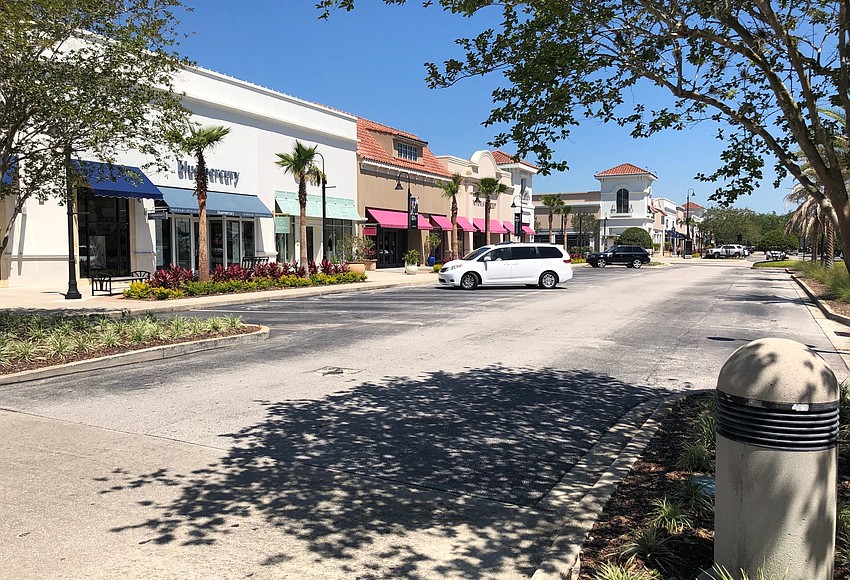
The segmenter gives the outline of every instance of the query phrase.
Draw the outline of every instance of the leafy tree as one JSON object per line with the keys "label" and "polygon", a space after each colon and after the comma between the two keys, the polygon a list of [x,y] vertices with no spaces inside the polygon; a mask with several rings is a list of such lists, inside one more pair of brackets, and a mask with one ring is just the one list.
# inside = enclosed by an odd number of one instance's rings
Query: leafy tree
{"label": "leafy tree", "polygon": [[733,243],[757,243],[762,235],[756,222],[756,213],[749,209],[718,207],[712,207],[705,211],[700,227],[703,232],[709,233],[716,244]]}
{"label": "leafy tree", "polygon": [[599,226],[599,221],[593,213],[577,212],[573,214],[572,223],[577,235],[577,243],[580,251],[581,247],[589,246],[591,238],[598,232]]}
{"label": "leafy tree", "polygon": [[766,232],[756,246],[756,250],[765,251],[775,248],[785,250],[792,250],[798,247],[799,241],[797,237],[793,235],[784,233],[780,227],[776,229]]}
{"label": "leafy tree", "polygon": [[548,217],[548,221],[549,243],[554,243],[553,232],[553,222],[554,214],[559,213],[565,205],[565,203],[559,194],[548,194],[541,197],[541,204],[547,209]]}
{"label": "leafy tree", "polygon": [[164,170],[177,150],[168,129],[186,121],[187,113],[173,89],[174,74],[190,62],[176,55],[176,11],[182,7],[180,0],[143,1],[75,0],[15,0],[0,3],[0,106],[0,175],[10,176],[20,167],[16,180],[5,179],[0,189],[0,202],[14,195],[5,223],[0,223],[0,256],[5,254],[13,227],[26,202],[33,197],[43,201],[53,196],[69,203],[64,181],[66,152],[81,153],[112,165],[124,150],[138,150],[155,165]]}
{"label": "leafy tree", "polygon": [[175,138],[186,152],[194,155],[196,159],[195,183],[196,182],[195,194],[197,198],[199,211],[198,260],[199,281],[208,281],[210,276],[207,237],[207,212],[206,207],[208,187],[208,178],[204,153],[213,150],[229,133],[231,129],[221,126],[198,127],[190,125],[188,135]]}
{"label": "leafy tree", "polygon": [[622,245],[626,244],[631,245],[638,245],[643,248],[647,249],[651,249],[653,245],[652,239],[649,233],[644,229],[637,227],[630,227],[625,230],[619,235],[615,241],[615,245]]}
{"label": "leafy tree", "polygon": [[323,176],[321,171],[315,163],[318,146],[309,147],[296,140],[292,152],[284,154],[276,153],[278,159],[275,163],[283,169],[285,173],[292,174],[298,185],[298,195],[300,210],[300,265],[306,269],[308,263],[307,246],[307,217],[306,213],[307,199],[307,182],[316,185],[321,182]]}
{"label": "leafy tree", "polygon": [[489,243],[490,235],[490,212],[492,205],[492,199],[498,197],[498,195],[508,191],[508,187],[503,183],[492,177],[485,177],[480,179],[479,183],[478,194],[484,196],[485,220],[485,244]]}
{"label": "leafy tree", "polygon": [[455,173],[449,181],[438,183],[442,191],[442,196],[451,200],[451,221],[452,227],[451,231],[450,246],[451,259],[455,259],[458,257],[457,218],[458,211],[457,198],[463,178],[459,174]]}
{"label": "leafy tree", "polygon": [[[631,127],[633,137],[646,137],[666,129],[682,130],[705,120],[718,124],[717,136],[724,144],[720,168],[696,178],[721,183],[710,199],[725,205],[760,186],[766,159],[772,158],[777,176],[775,187],[789,173],[816,199],[828,199],[837,215],[846,264],[850,269],[850,198],[841,168],[841,152],[835,147],[835,136],[848,137],[848,129],[818,110],[828,104],[850,113],[850,61],[847,57],[850,22],[846,3],[834,0],[706,2],[702,0],[592,0],[558,1],[438,0],[443,9],[468,17],[497,7],[501,11],[501,25],[488,28],[475,37],[456,41],[464,54],[441,65],[427,64],[430,87],[448,87],[462,79],[497,72],[505,79],[492,93],[495,106],[485,124],[509,127],[494,138],[494,147],[514,141],[519,157],[534,152],[543,172],[567,169],[566,161],[553,159],[552,142],[568,138],[572,127],[589,118]],[[322,18],[335,8],[352,10],[356,0],[318,0]],[[655,108],[648,108],[642,95],[660,91],[667,99]],[[627,106],[625,95],[639,95],[636,105]],[[817,181],[802,170],[809,163]],[[383,0],[389,4],[403,4],[407,0]]]}

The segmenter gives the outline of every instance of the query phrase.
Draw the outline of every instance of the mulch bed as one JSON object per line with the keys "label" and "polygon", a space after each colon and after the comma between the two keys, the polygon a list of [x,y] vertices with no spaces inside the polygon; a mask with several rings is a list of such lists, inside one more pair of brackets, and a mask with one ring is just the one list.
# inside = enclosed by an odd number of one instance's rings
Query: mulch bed
{"label": "mulch bed", "polygon": [[804,278],[798,274],[797,275],[802,278],[806,284],[819,301],[826,303],[832,310],[834,312],[841,315],[850,317],[850,304],[843,302],[828,299],[829,293],[829,288],[818,280],[806,277]]}
{"label": "mulch bed", "polygon": [[13,373],[80,361],[93,359],[112,355],[131,352],[159,346],[170,345],[185,343],[206,339],[240,335],[252,333],[260,329],[258,325],[245,325],[239,328],[225,330],[176,339],[160,340],[147,340],[142,343],[121,345],[108,348],[104,347],[85,352],[75,352],[61,360],[57,359],[48,359],[28,362],[16,362],[13,366],[0,370],[0,376]]}
{"label": "mulch bed", "polygon": [[[654,501],[666,495],[671,495],[681,480],[688,478],[691,474],[677,470],[676,465],[682,446],[694,434],[692,425],[701,409],[698,395],[685,398],[678,402],[670,414],[664,418],[660,428],[630,472],[612,496],[586,540],[581,555],[581,579],[592,580],[598,567],[605,562],[618,562],[618,556],[626,542],[630,540],[634,532],[648,527]],[[690,580],[713,565],[713,514],[695,518],[693,528],[675,536],[679,543],[675,553],[685,562],[676,573],[658,576],[668,580]],[[839,482],[838,489],[839,501],[850,501],[850,452],[842,448],[838,466]],[[834,576],[836,580],[850,578],[850,567],[837,565]]]}

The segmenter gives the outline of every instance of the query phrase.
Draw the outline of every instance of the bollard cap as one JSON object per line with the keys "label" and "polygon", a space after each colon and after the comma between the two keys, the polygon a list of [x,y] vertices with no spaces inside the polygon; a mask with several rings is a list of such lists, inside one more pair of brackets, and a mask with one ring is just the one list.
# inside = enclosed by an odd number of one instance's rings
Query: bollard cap
{"label": "bollard cap", "polygon": [[839,398],[839,389],[835,375],[822,358],[810,348],[796,341],[778,338],[765,338],[750,342],[736,350],[727,360],[723,366],[718,377],[717,390],[733,396],[783,404],[808,404],[835,403]]}

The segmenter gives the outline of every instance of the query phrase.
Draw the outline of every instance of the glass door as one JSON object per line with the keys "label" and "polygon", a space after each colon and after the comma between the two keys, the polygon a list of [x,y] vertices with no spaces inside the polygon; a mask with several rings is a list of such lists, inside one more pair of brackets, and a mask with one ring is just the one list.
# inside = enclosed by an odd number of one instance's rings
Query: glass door
{"label": "glass door", "polygon": [[211,269],[218,265],[224,265],[224,225],[222,219],[209,220],[209,243],[210,267]]}
{"label": "glass door", "polygon": [[242,255],[241,252],[241,247],[240,222],[237,220],[227,220],[226,225],[227,258],[228,264],[241,264]]}
{"label": "glass door", "polygon": [[176,262],[179,267],[186,269],[193,270],[192,250],[193,246],[192,236],[191,219],[187,217],[174,218],[175,225],[176,251]]}

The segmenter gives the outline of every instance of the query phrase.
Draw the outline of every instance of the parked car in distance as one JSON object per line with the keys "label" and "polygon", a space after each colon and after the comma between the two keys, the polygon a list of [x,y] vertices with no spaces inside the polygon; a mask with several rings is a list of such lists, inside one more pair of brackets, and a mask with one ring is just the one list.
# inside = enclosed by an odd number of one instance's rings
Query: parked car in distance
{"label": "parked car in distance", "polygon": [[440,284],[472,290],[481,285],[536,285],[545,289],[551,289],[573,278],[570,256],[557,246],[540,243],[503,243],[480,247],[458,260],[453,260],[444,264],[438,275]]}
{"label": "parked car in distance", "polygon": [[639,246],[631,245],[618,245],[602,252],[592,253],[587,257],[587,262],[593,267],[604,267],[609,264],[617,264],[624,265],[630,268],[640,268],[642,265],[650,262],[650,257],[647,251]]}
{"label": "parked car in distance", "polygon": [[788,257],[784,250],[774,248],[766,251],[766,260],[771,261],[779,261],[784,260]]}
{"label": "parked car in distance", "polygon": [[737,258],[749,256],[749,251],[744,246],[736,244],[725,244],[721,246],[707,249],[705,253],[705,258],[723,258],[732,257]]}

